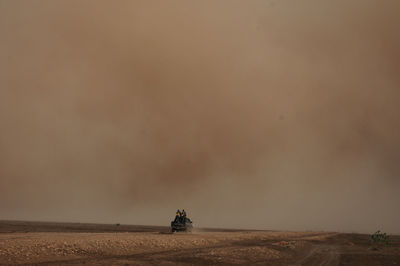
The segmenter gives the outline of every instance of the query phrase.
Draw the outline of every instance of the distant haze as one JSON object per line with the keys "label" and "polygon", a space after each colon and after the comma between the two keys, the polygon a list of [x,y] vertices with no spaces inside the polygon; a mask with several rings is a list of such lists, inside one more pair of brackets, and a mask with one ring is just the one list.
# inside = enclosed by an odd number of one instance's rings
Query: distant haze
{"label": "distant haze", "polygon": [[351,232],[373,232],[378,229],[392,233],[400,233],[400,0],[360,0],[192,1],[154,1],[0,0],[0,219],[168,225],[177,208],[184,208],[197,226],[286,230],[329,230]]}

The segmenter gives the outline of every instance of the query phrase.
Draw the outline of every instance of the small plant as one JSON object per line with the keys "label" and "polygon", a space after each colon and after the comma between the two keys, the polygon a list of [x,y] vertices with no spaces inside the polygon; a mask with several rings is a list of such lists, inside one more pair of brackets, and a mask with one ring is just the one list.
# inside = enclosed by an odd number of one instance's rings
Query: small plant
{"label": "small plant", "polygon": [[119,222],[118,224],[117,222],[116,226],[120,226]]}
{"label": "small plant", "polygon": [[371,235],[370,237],[373,244],[379,244],[381,243],[387,245],[389,244],[389,235],[379,230],[378,231]]}

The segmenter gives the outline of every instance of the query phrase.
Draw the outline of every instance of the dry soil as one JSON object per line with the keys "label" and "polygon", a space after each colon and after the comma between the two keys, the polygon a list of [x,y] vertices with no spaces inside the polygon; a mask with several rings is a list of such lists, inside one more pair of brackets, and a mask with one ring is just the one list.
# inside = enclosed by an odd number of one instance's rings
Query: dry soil
{"label": "dry soil", "polygon": [[0,264],[45,265],[83,264],[112,265],[212,265],[220,264],[229,265],[346,265],[400,265],[400,236],[390,236],[390,245],[371,245],[368,235],[358,234],[348,234],[329,232],[292,232],[203,229],[190,233],[169,233],[168,227],[66,223],[21,222],[11,221],[0,221]]}

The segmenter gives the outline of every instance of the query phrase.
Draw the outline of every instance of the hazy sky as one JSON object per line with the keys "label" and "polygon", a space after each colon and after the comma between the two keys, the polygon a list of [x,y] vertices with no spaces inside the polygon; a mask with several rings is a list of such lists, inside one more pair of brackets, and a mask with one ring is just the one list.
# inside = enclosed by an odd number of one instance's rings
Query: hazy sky
{"label": "hazy sky", "polygon": [[11,219],[168,225],[177,208],[185,208],[197,226],[301,230],[329,230],[353,232],[372,232],[379,229],[387,232],[400,233],[400,30],[400,0],[363,0],[189,1],[156,1],[0,0],[0,219]]}

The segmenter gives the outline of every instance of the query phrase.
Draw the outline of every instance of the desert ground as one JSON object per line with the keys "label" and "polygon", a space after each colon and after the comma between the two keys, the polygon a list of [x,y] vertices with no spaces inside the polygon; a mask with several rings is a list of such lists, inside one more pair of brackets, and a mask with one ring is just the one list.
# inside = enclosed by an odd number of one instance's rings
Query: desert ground
{"label": "desert ground", "polygon": [[329,265],[400,265],[400,236],[390,236],[390,245],[372,245],[369,240],[369,236],[362,234],[349,234],[330,232],[295,232],[213,229],[198,229],[191,233],[170,233],[168,227],[146,226],[63,223],[8,221],[0,221],[0,265],[16,264],[27,265],[71,265],[91,264],[100,265],[214,265],[220,264],[225,265]]}

